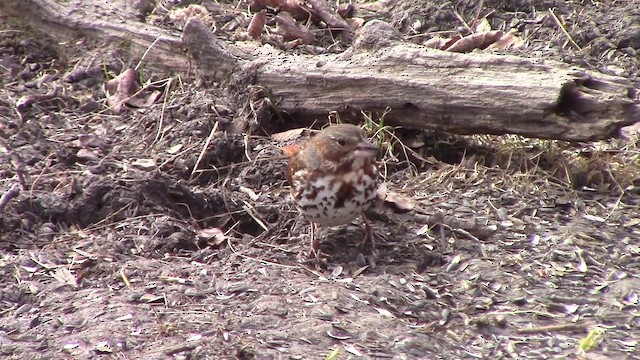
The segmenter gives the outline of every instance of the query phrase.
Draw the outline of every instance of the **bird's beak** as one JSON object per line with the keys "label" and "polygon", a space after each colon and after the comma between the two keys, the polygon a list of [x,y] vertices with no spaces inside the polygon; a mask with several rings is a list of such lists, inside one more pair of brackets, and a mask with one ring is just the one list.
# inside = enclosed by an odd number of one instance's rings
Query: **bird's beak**
{"label": "bird's beak", "polygon": [[355,149],[354,154],[357,157],[377,157],[378,153],[379,150],[377,146],[368,141],[364,140],[357,144]]}

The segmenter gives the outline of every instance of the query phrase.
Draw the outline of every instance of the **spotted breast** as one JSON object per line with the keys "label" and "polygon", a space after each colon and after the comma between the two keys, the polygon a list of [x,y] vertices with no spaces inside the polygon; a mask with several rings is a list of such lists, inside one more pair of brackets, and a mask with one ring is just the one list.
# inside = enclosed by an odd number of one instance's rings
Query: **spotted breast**
{"label": "spotted breast", "polygon": [[[339,124],[327,127],[300,147],[288,147],[284,149],[290,156],[288,164],[287,178],[291,186],[291,193],[298,209],[305,217],[313,223],[326,226],[334,226],[348,223],[370,207],[376,197],[379,181],[378,169],[376,160],[378,149],[375,145],[368,141],[363,130],[355,125]],[[312,224],[312,252],[316,248]]]}

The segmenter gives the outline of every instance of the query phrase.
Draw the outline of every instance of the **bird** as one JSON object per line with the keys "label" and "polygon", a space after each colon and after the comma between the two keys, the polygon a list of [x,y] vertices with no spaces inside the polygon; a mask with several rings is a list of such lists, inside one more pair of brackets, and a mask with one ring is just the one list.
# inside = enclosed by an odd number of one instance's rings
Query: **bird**
{"label": "bird", "polygon": [[284,153],[289,157],[286,170],[286,177],[290,186],[292,198],[299,212],[311,222],[311,246],[308,258],[319,257],[319,244],[315,236],[315,225],[336,226],[349,223],[361,214],[365,224],[365,236],[363,243],[372,238],[372,231],[368,220],[363,212],[372,206],[376,198],[380,180],[377,157],[379,151],[378,147],[369,141],[361,128],[352,124],[335,124],[325,128],[302,144],[285,146]]}

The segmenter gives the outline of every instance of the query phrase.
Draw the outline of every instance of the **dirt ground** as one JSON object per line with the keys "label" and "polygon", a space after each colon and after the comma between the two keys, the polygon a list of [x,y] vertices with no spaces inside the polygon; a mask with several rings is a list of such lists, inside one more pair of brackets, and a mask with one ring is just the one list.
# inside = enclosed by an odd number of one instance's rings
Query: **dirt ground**
{"label": "dirt ground", "polygon": [[[640,154],[635,133],[596,143],[574,144],[509,136],[459,136],[423,131],[396,130],[395,135],[425,160],[404,156],[399,146],[391,147],[383,160],[386,187],[415,206],[410,212],[379,205],[370,215],[378,241],[360,248],[355,240],[363,237],[362,222],[319,230],[323,259],[307,261],[309,223],[299,216],[289,198],[282,155],[267,133],[247,135],[215,131],[214,124],[234,122],[241,105],[224,102],[223,89],[202,85],[187,74],[145,75],[164,92],[155,103],[114,113],[108,109],[103,85],[115,65],[134,64],[140,59],[123,58],[88,72],[84,80],[70,81],[70,76],[95,48],[82,49],[24,29],[0,14],[0,90],[0,190],[7,202],[0,215],[0,357],[10,359],[106,358],[183,359],[398,359],[549,358],[640,359]],[[357,13],[364,19],[383,19],[399,29],[408,40],[420,43],[435,35],[458,30],[476,17],[485,15],[494,29],[520,28],[526,47],[504,52],[555,59],[627,78],[640,89],[640,4],[636,1],[485,0],[481,9],[476,1],[366,2]],[[295,125],[278,123],[268,132],[287,130]],[[217,18],[219,29],[237,19]],[[224,5],[234,9],[248,9],[243,2]],[[159,22],[150,14],[140,21]]]}

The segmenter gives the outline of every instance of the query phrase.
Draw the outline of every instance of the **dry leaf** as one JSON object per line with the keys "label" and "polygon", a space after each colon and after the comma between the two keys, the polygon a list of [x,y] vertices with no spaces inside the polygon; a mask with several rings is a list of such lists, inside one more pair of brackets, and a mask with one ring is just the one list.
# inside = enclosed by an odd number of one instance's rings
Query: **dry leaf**
{"label": "dry leaf", "polygon": [[484,49],[498,40],[504,35],[504,32],[499,30],[481,33],[473,34],[462,38],[457,41],[445,50],[452,52],[469,52],[475,49]]}
{"label": "dry leaf", "polygon": [[447,40],[444,45],[439,49],[444,50],[445,50],[452,46],[455,43],[461,39],[462,39],[462,35],[458,34],[457,34],[452,37],[452,38]]}
{"label": "dry leaf", "polygon": [[336,278],[340,276],[342,273],[344,269],[342,266],[338,265],[332,271],[332,277]]}
{"label": "dry leaf", "polygon": [[287,41],[296,40],[300,40],[304,44],[311,44],[315,43],[315,36],[311,30],[297,23],[290,13],[284,12],[280,12],[275,18],[277,26],[272,32],[275,34],[280,35]]}
{"label": "dry leaf", "polygon": [[511,48],[520,49],[524,47],[524,43],[522,39],[516,35],[520,32],[516,29],[512,29],[506,33],[499,39],[494,43],[487,47],[486,50],[505,50]]}
{"label": "dry leaf", "polygon": [[623,224],[623,227],[631,227],[635,226],[640,225],[640,218],[636,218],[628,221]]}
{"label": "dry leaf", "polygon": [[146,158],[148,159],[137,159],[132,162],[132,165],[138,168],[140,168],[144,170],[152,170],[156,168],[156,161],[153,159]]}
{"label": "dry leaf", "polygon": [[344,19],[353,18],[356,12],[356,8],[353,4],[349,4],[343,7],[342,7],[337,10],[337,14],[343,18]]}
{"label": "dry leaf", "polygon": [[105,88],[109,94],[107,99],[107,103],[112,109],[113,113],[120,113],[124,109],[125,105],[136,107],[149,107],[158,100],[162,93],[161,91],[155,90],[150,93],[146,97],[142,97],[140,93],[139,74],[136,70],[129,68],[116,77],[105,84]]}
{"label": "dry leaf", "polygon": [[221,229],[217,228],[206,228],[208,229],[203,229],[198,232],[197,235],[200,239],[206,241],[210,245],[219,245],[223,243],[226,239],[224,233]]}
{"label": "dry leaf", "polygon": [[56,280],[62,284],[71,285],[75,287],[78,285],[77,282],[76,276],[71,273],[68,269],[63,267],[58,267],[53,274],[53,276]]}
{"label": "dry leaf", "polygon": [[491,31],[492,29],[490,24],[486,17],[482,19],[474,26],[473,33],[485,33]]}
{"label": "dry leaf", "polygon": [[284,143],[292,142],[300,138],[303,133],[305,129],[303,128],[295,128],[297,129],[293,129],[282,132],[272,134],[271,137],[272,140],[277,142]]}
{"label": "dry leaf", "polygon": [[344,345],[344,350],[353,355],[357,357],[363,357],[364,354],[355,347],[355,346],[351,344],[348,344]]}
{"label": "dry leaf", "polygon": [[388,190],[386,184],[382,184],[378,189],[377,196],[384,201],[384,205],[388,206],[396,211],[401,213],[410,211],[415,208],[415,202],[411,198]]}
{"label": "dry leaf", "polygon": [[110,95],[107,99],[107,103],[112,109],[113,113],[120,113],[123,109],[125,104],[131,97],[135,95],[140,88],[138,81],[139,76],[137,71],[131,68],[129,68],[113,79],[112,79],[106,83],[105,88]]}
{"label": "dry leaf", "polygon": [[154,90],[152,93],[145,97],[144,98],[140,97],[132,97],[126,100],[126,104],[130,105],[134,107],[141,108],[148,107],[155,103],[162,93],[158,90]]}
{"label": "dry leaf", "polygon": [[165,151],[170,154],[175,154],[179,152],[182,149],[183,145],[181,144],[177,144],[173,146],[172,146],[166,150]]}
{"label": "dry leaf", "polygon": [[389,311],[385,309],[381,308],[375,308],[382,317],[391,319],[396,317]]}
{"label": "dry leaf", "polygon": [[247,34],[254,39],[258,39],[262,33],[267,19],[267,15],[266,11],[262,10],[254,15],[247,29]]}
{"label": "dry leaf", "polygon": [[76,157],[81,161],[99,161],[100,158],[92,151],[87,149],[81,149],[76,153]]}
{"label": "dry leaf", "polygon": [[440,37],[436,36],[436,37],[431,38],[421,44],[424,46],[430,48],[441,49],[445,48],[446,44],[451,40]]}
{"label": "dry leaf", "polygon": [[335,11],[334,11],[326,0],[307,0],[299,6],[303,7],[308,13],[309,13],[314,15],[314,20],[319,19],[323,21],[327,26],[333,30],[349,30],[349,24]]}

